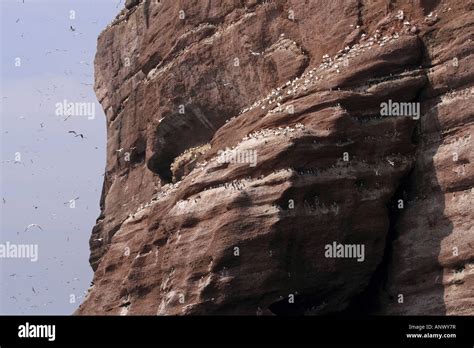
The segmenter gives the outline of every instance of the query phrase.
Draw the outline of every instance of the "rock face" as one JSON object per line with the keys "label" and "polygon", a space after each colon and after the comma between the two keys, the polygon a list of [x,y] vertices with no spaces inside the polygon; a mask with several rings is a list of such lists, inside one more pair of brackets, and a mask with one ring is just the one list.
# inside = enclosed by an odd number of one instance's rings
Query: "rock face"
{"label": "rock face", "polygon": [[[97,95],[106,113],[108,131],[107,162],[99,217],[90,240],[94,284],[76,314],[134,314],[165,315],[220,314],[242,315],[301,314],[474,314],[473,150],[474,90],[474,5],[473,1],[398,0],[366,1],[227,0],[167,1],[128,1],[116,20],[100,35],[95,63]],[[335,244],[364,246],[359,258],[329,257],[327,249]],[[394,105],[413,109],[398,115]],[[392,114],[381,112],[386,106]]]}

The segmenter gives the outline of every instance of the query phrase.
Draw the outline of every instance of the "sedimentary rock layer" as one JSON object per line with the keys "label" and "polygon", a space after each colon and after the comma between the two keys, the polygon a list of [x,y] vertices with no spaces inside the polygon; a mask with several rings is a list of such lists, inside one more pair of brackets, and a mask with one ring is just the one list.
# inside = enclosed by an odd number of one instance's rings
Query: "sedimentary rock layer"
{"label": "sedimentary rock layer", "polygon": [[[92,233],[90,262],[95,272],[92,288],[76,314],[142,314],[157,315],[229,314],[238,315],[365,313],[392,314],[472,314],[474,310],[474,262],[472,145],[474,81],[473,43],[474,3],[463,1],[237,1],[144,1],[129,1],[119,15],[100,35],[95,63],[96,75],[95,90],[107,116],[107,160],[101,204],[102,212]],[[326,257],[325,247],[334,243],[364,245],[364,259]],[[419,105],[420,115],[381,116],[381,104],[390,102]],[[239,155],[240,160],[221,160]]]}

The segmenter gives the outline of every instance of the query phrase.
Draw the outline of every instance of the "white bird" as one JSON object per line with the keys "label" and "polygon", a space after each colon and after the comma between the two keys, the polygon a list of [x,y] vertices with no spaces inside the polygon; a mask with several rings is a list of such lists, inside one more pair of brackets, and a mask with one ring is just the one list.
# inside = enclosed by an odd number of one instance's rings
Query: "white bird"
{"label": "white bird", "polygon": [[36,224],[30,224],[25,228],[24,232],[25,232],[29,229],[35,227],[40,228],[38,229],[43,230],[40,225]]}
{"label": "white bird", "polygon": [[251,50],[249,50],[252,55],[257,56],[261,55],[261,53],[255,52]]}
{"label": "white bird", "polygon": [[70,204],[74,201],[78,200],[80,197],[76,197],[76,198],[70,200],[70,201],[62,203],[65,205]]}

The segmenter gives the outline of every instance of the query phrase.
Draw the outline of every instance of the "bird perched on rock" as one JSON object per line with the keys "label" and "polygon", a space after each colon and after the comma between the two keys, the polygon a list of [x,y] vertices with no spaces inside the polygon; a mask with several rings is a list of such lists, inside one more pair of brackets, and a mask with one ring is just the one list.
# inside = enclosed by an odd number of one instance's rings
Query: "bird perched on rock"
{"label": "bird perched on rock", "polygon": [[251,51],[253,50],[249,50],[250,53],[255,56],[260,56],[261,54],[262,53]]}

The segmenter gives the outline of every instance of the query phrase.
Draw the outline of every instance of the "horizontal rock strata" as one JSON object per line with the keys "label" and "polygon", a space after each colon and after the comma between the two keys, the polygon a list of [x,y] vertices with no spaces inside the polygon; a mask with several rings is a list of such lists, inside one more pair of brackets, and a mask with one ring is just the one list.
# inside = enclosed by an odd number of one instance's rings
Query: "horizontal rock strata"
{"label": "horizontal rock strata", "polygon": [[[116,19],[100,35],[95,63],[96,75],[95,90],[107,116],[107,158],[100,214],[91,236],[91,265],[95,272],[92,288],[75,314],[152,315],[284,315],[361,314],[474,314],[473,154],[472,147],[474,81],[473,42],[474,4],[466,1],[243,1],[143,1],[129,1]],[[327,257],[325,248],[334,243],[364,246],[364,259]],[[419,115],[381,116],[382,103],[414,103],[420,107]]]}

